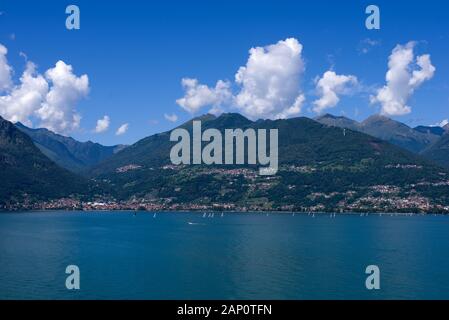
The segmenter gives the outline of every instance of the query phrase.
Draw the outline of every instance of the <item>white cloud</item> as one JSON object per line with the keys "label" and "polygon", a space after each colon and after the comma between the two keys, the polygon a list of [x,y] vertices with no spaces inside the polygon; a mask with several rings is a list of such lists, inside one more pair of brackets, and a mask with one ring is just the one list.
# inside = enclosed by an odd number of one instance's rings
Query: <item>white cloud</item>
{"label": "white cloud", "polygon": [[430,59],[430,55],[426,54],[427,55],[418,56],[417,59],[417,64],[421,69],[413,71],[412,77],[410,80],[410,86],[414,87],[414,88],[418,87],[424,82],[431,79],[433,76],[436,69],[432,64]]}
{"label": "white cloud", "polygon": [[20,79],[20,85],[14,87],[9,94],[0,97],[0,114],[9,121],[16,122],[22,122],[29,126],[33,126],[30,118],[38,108],[39,109],[44,101],[48,91],[48,84],[42,75],[36,73],[35,66],[32,62],[28,62],[25,70]]}
{"label": "white cloud", "polygon": [[326,71],[321,78],[317,80],[316,85],[317,92],[320,94],[320,98],[314,102],[313,112],[320,113],[329,108],[335,107],[338,103],[340,99],[338,95],[347,93],[350,87],[357,84],[357,78],[352,75],[338,75],[333,71]]}
{"label": "white cloud", "polygon": [[201,109],[202,107],[207,106],[217,106],[227,102],[232,95],[230,89],[230,84],[225,81],[219,80],[216,85],[215,88],[211,88],[206,85],[199,84],[197,79],[187,78],[182,78],[182,86],[186,92],[184,97],[176,100],[177,104],[190,113],[194,113]]}
{"label": "white cloud", "polygon": [[195,79],[186,78],[181,81],[186,92],[183,98],[176,101],[181,107],[193,114],[206,106],[212,106],[210,113],[218,114],[222,112],[224,108],[234,107],[250,118],[283,118],[296,115],[300,112],[305,99],[300,87],[300,82],[304,69],[304,62],[301,55],[303,46],[293,37],[265,47],[257,47],[250,49],[248,61],[245,66],[240,67],[235,76],[235,83],[238,88],[237,92],[234,96],[231,91],[231,83],[219,80],[214,88],[201,84]]}
{"label": "white cloud", "polygon": [[96,133],[100,133],[106,131],[109,127],[110,123],[110,119],[109,116],[105,115],[102,119],[97,120],[97,122],[95,130]]}
{"label": "white cloud", "polygon": [[[34,121],[37,121],[38,126],[47,128],[58,133],[67,133],[79,128],[81,117],[77,111],[76,106],[80,99],[86,97],[89,91],[89,81],[87,75],[83,75],[78,78],[73,72],[73,68],[62,61],[58,61],[54,67],[47,70],[44,75],[36,73],[36,67],[32,62],[28,61],[25,70],[21,76],[19,84],[10,86],[4,95],[0,96],[0,114],[8,120],[15,122],[20,121],[28,125],[32,126]],[[6,65],[3,70],[10,70],[12,73],[12,68],[8,65],[5,59],[2,61],[0,53],[0,69],[2,64]],[[6,48],[1,52],[5,52],[4,56],[6,53]]]}
{"label": "white cloud", "polygon": [[371,102],[376,103],[380,103],[382,107],[381,113],[385,115],[403,115],[411,112],[411,107],[406,104],[417,88],[424,82],[432,78],[436,69],[431,63],[429,54],[418,56],[415,60],[414,50],[415,42],[410,42],[405,45],[397,45],[393,50],[390,56],[388,65],[389,69],[386,75],[387,84],[382,88],[378,90],[377,95],[371,97]]}
{"label": "white cloud", "polygon": [[170,114],[164,114],[164,118],[167,120],[171,122],[176,122],[178,120],[178,116],[177,115],[173,113],[174,114],[168,115]]}
{"label": "white cloud", "polygon": [[40,119],[42,126],[56,132],[69,132],[78,129],[81,117],[75,109],[76,105],[80,99],[86,97],[89,91],[89,83],[87,75],[82,75],[80,78],[73,74],[72,66],[66,64],[62,61],[58,61],[54,68],[49,69],[45,74],[46,77],[52,84],[40,109],[35,112]]}
{"label": "white cloud", "polygon": [[116,134],[117,136],[125,134],[127,132],[129,125],[130,124],[126,123],[122,125],[117,129]]}
{"label": "white cloud", "polygon": [[301,55],[303,47],[295,38],[290,38],[266,47],[258,47],[252,48],[249,52],[250,56],[245,66],[240,67],[235,77],[236,83],[241,86],[240,92],[236,95],[235,100],[236,106],[246,115],[251,118],[280,118],[293,115],[300,112],[302,104],[305,99],[300,89],[300,78],[304,71],[304,62]]}
{"label": "white cloud", "polygon": [[283,110],[275,116],[275,118],[282,119],[284,119],[293,116],[298,115],[301,111],[302,106],[305,101],[305,96],[301,93],[296,99],[292,106],[289,107]]}
{"label": "white cloud", "polygon": [[12,75],[12,69],[9,65],[6,56],[8,51],[7,48],[0,44],[0,93],[7,90],[8,89],[12,86],[11,73]]}

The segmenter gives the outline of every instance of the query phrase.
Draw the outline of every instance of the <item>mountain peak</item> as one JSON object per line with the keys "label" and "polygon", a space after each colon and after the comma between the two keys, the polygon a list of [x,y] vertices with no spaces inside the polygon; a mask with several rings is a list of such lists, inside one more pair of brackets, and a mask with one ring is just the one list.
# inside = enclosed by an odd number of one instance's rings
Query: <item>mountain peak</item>
{"label": "mountain peak", "polygon": [[374,114],[365,119],[362,123],[364,124],[376,122],[395,122],[400,123],[384,115],[380,114]]}
{"label": "mountain peak", "polygon": [[344,116],[339,116],[333,115],[329,113],[327,113],[316,117],[315,120],[317,121],[325,119],[345,119],[350,120],[350,119]]}
{"label": "mountain peak", "polygon": [[231,128],[244,127],[252,123],[254,123],[253,122],[240,114],[236,113],[223,113],[218,117],[214,120],[215,121],[210,122],[210,126],[216,128],[222,129]]}
{"label": "mountain peak", "polygon": [[78,173],[90,166],[94,165],[123,149],[123,147],[113,146],[106,146],[90,141],[84,142],[80,142],[70,137],[67,137],[53,132],[45,128],[40,128],[36,129],[30,128],[18,121],[14,126],[20,131],[29,136],[34,143],[43,154],[60,166],[73,172]]}
{"label": "mountain peak", "polygon": [[344,116],[337,116],[327,113],[323,115],[315,118],[314,120],[320,123],[325,125],[330,126],[345,128],[353,130],[357,130],[360,124],[356,121],[348,118]]}
{"label": "mountain peak", "polygon": [[28,128],[28,127],[24,125],[24,124],[19,121],[14,124],[18,127],[24,128]]}
{"label": "mountain peak", "polygon": [[240,121],[251,122],[253,121],[251,121],[242,115],[238,113],[223,113],[216,119],[230,119]]}
{"label": "mountain peak", "polygon": [[208,113],[207,113],[200,116],[194,118],[189,121],[203,121],[201,122],[209,121],[213,120],[217,118],[215,115]]}

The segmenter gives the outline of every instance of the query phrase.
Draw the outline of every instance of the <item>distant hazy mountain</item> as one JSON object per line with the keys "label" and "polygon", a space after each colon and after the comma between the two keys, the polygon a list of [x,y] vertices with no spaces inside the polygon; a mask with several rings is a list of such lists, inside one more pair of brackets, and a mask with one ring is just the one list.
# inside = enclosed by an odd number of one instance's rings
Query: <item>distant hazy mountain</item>
{"label": "distant hazy mountain", "polygon": [[433,160],[439,164],[449,168],[449,132],[446,132],[437,142],[430,146],[425,150],[424,149],[423,155],[428,158]]}
{"label": "distant hazy mountain", "polygon": [[86,182],[81,178],[58,166],[45,156],[33,143],[30,137],[18,129],[10,122],[0,118],[0,205],[7,203],[23,203],[27,201],[42,200],[69,196],[86,190]]}
{"label": "distant hazy mountain", "polygon": [[89,141],[87,142],[80,142],[70,137],[63,136],[43,128],[35,129],[30,128],[20,123],[16,123],[16,127],[31,137],[36,146],[49,158],[62,167],[76,173],[79,173],[94,165],[106,159],[125,148],[126,146],[122,145],[110,146],[104,146],[100,144]]}
{"label": "distant hazy mountain", "polygon": [[377,114],[368,118],[361,124],[364,132],[402,147],[416,153],[418,153],[425,149],[425,148],[439,139],[439,136],[431,133],[423,133],[413,129],[402,123]]}
{"label": "distant hazy mountain", "polygon": [[442,133],[436,127],[418,127],[414,129],[402,123],[380,115],[372,115],[361,123],[344,117],[338,117],[327,114],[326,115],[316,118],[317,121],[324,124],[359,131],[389,142],[415,153],[419,153],[438,140]]}
{"label": "distant hazy mountain", "polygon": [[447,131],[443,128],[438,126],[418,126],[414,128],[414,130],[427,134],[431,134],[439,136],[441,136]]}
{"label": "distant hazy mountain", "polygon": [[[439,183],[447,178],[447,171],[412,153],[372,136],[358,132],[321,124],[308,118],[297,118],[281,120],[261,120],[253,122],[238,114],[224,114],[217,118],[209,116],[203,118],[202,129],[215,128],[221,131],[230,128],[279,129],[279,173],[272,177],[258,176],[255,166],[240,166],[226,165],[212,166],[200,165],[172,166],[169,157],[170,150],[174,143],[169,141],[170,132],[161,133],[145,138],[94,167],[91,171],[92,176],[98,180],[107,181],[118,199],[140,198],[145,199],[156,199],[173,203],[223,204],[230,203],[246,206],[257,205],[267,209],[289,206],[296,208],[324,205],[326,210],[334,210],[339,207],[347,207],[353,203],[356,208],[362,207],[366,197],[368,202],[383,196],[384,192],[394,192],[394,202],[393,195],[388,195],[378,208],[391,205],[394,211],[395,204],[414,192],[419,195],[422,189],[415,184]],[[435,203],[449,201],[441,190],[445,185],[434,188],[423,187],[423,195],[432,196],[436,189]],[[181,126],[189,128],[191,122]],[[235,172],[235,168],[243,169]]]}

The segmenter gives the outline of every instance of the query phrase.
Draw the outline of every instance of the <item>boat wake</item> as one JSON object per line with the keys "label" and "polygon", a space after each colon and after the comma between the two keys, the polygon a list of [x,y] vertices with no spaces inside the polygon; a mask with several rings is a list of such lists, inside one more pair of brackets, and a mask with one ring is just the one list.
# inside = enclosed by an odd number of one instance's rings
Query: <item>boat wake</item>
{"label": "boat wake", "polygon": [[206,225],[204,223],[200,223],[190,222],[191,221],[187,222],[187,224],[192,225]]}

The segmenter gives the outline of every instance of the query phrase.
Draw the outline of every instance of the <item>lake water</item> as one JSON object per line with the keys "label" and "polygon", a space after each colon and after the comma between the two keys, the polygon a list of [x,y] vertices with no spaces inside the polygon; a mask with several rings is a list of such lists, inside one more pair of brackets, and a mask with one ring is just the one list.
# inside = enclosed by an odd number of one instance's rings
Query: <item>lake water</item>
{"label": "lake water", "polygon": [[[130,212],[111,213],[79,212],[0,213],[0,299],[397,299],[449,299],[449,216],[378,216],[338,215],[334,219],[322,213],[314,218],[305,214],[247,214],[225,213],[223,217],[203,218],[201,213],[158,213],[155,218],[152,213],[140,213],[135,216]],[[66,265],[76,265],[80,268],[81,290],[70,291],[65,288]],[[365,268],[369,265],[379,265],[381,289],[370,291],[365,288]]]}

